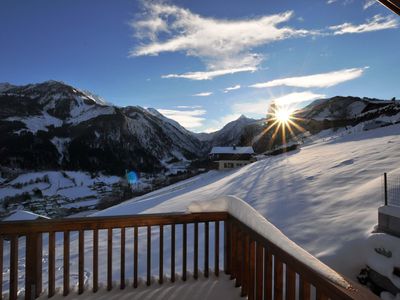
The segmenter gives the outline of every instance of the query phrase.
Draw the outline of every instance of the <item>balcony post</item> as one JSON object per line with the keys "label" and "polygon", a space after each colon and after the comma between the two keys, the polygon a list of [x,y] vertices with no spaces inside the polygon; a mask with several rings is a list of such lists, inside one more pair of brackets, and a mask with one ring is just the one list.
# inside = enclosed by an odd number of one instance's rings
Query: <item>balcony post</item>
{"label": "balcony post", "polygon": [[30,300],[39,297],[42,291],[42,233],[31,233],[26,236],[26,264],[25,287],[25,299]]}

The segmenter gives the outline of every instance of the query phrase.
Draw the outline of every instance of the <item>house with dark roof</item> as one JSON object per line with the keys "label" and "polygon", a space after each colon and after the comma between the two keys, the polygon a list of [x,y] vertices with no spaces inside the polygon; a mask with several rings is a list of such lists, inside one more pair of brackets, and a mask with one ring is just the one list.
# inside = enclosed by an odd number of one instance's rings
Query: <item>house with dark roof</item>
{"label": "house with dark roof", "polygon": [[234,145],[229,147],[213,147],[209,155],[210,160],[215,161],[218,165],[218,170],[230,169],[244,166],[251,163],[255,161],[254,157],[254,151],[252,147],[238,147]]}

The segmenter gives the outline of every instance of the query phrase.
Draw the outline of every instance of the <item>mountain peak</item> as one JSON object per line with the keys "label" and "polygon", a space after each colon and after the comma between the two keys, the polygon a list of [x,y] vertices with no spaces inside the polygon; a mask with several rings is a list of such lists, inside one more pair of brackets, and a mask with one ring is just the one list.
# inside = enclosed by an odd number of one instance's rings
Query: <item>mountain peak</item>
{"label": "mountain peak", "polygon": [[2,92],[14,87],[15,86],[7,82],[2,82],[4,83],[0,83],[0,92]]}
{"label": "mountain peak", "polygon": [[59,84],[65,85],[66,84],[62,81],[52,80],[46,80],[48,81],[44,81],[42,84],[52,85]]}

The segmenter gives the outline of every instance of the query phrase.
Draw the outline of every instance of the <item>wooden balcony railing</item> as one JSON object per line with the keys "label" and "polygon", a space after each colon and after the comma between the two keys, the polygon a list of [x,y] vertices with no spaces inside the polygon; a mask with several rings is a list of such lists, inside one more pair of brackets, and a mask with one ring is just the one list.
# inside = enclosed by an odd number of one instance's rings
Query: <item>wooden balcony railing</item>
{"label": "wooden balcony railing", "polygon": [[[340,287],[319,274],[296,258],[250,228],[227,212],[208,212],[206,213],[188,213],[82,218],[73,219],[0,222],[0,270],[4,269],[3,260],[5,244],[9,245],[9,282],[8,291],[10,299],[17,299],[18,289],[25,289],[25,299],[33,299],[40,296],[44,289],[42,282],[42,259],[44,250],[48,252],[47,291],[48,297],[52,297],[59,287],[65,296],[70,293],[70,281],[71,233],[76,232],[78,239],[78,294],[89,293],[85,290],[84,271],[88,246],[93,249],[90,258],[92,262],[92,292],[97,292],[99,288],[99,241],[99,230],[107,230],[106,245],[106,257],[100,257],[106,260],[106,285],[108,290],[113,289],[113,270],[119,269],[119,288],[124,289],[126,280],[126,232],[133,232],[133,253],[129,253],[129,259],[133,258],[132,288],[138,288],[140,274],[138,268],[139,264],[145,264],[145,284],[152,284],[152,240],[152,234],[158,233],[158,284],[163,284],[166,264],[170,272],[168,281],[177,281],[175,274],[177,269],[181,270],[180,280],[186,280],[188,275],[188,244],[191,252],[193,278],[197,279],[201,268],[203,276],[208,277],[211,263],[214,277],[219,275],[220,261],[224,263],[224,272],[236,280],[236,286],[241,287],[241,294],[249,299],[339,299],[378,299],[367,290],[354,284],[349,288]],[[19,246],[25,243],[25,284],[18,283],[19,273]],[[55,272],[56,266],[56,235],[57,241],[63,251],[57,251],[57,257],[63,264],[62,284],[56,286]],[[147,255],[144,261],[138,259],[139,242],[145,242]],[[112,253],[115,246],[113,239],[116,231],[119,236],[119,253]],[[177,225],[180,230],[179,257],[177,257]],[[137,233],[144,228],[147,233],[145,239],[140,240]],[[164,250],[165,242],[165,232],[168,232],[168,251]],[[121,264],[114,265],[112,258],[117,255]],[[0,271],[0,295],[2,295],[3,279]],[[199,251],[201,251],[203,266],[199,267]],[[89,246],[85,239],[89,235],[92,239]],[[193,235],[188,234],[188,224],[193,231]],[[199,236],[199,224],[202,229],[202,236]],[[168,266],[164,261],[168,255]],[[188,243],[188,236],[194,239]],[[43,242],[45,235],[47,243]],[[210,263],[210,256],[214,261]]]}

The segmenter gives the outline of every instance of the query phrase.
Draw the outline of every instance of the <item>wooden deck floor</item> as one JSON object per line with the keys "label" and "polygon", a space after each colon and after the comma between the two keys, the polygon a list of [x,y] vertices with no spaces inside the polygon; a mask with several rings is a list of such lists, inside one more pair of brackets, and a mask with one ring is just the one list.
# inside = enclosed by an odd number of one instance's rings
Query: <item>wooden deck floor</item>
{"label": "wooden deck floor", "polygon": [[[171,300],[175,299],[182,300],[215,300],[228,299],[232,300],[241,299],[240,294],[240,288],[234,288],[234,280],[229,280],[229,276],[222,273],[219,277],[211,276],[207,279],[201,276],[197,281],[191,278],[184,282],[180,280],[174,283],[167,282],[161,285],[154,283],[148,287],[143,283],[136,289],[127,286],[123,291],[116,287],[111,291],[106,291],[104,287],[95,293],[89,290],[80,295],[75,292],[71,292],[67,297],[57,294],[50,299],[59,300],[78,300],[82,299],[95,300],[129,300],[133,299],[148,300]],[[38,299],[49,299],[46,295]]]}

